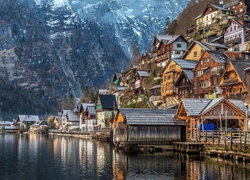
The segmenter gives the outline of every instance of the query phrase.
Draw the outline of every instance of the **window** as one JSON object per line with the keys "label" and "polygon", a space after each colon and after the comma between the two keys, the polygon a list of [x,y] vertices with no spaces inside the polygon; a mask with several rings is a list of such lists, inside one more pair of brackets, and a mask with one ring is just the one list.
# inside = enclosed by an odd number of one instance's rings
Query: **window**
{"label": "window", "polygon": [[197,51],[194,51],[194,57],[197,57]]}
{"label": "window", "polygon": [[181,44],[178,43],[177,46],[179,48],[181,48]]}
{"label": "window", "polygon": [[240,8],[240,12],[243,12],[243,8]]}
{"label": "window", "polygon": [[236,30],[236,26],[234,26],[234,30]]}
{"label": "window", "polygon": [[230,27],[230,32],[232,32],[232,27]]}

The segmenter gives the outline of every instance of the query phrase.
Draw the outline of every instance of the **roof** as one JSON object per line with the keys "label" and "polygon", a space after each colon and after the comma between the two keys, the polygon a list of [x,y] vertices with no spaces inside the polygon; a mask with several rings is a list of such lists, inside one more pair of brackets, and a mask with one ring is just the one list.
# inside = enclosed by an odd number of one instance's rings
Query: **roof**
{"label": "roof", "polygon": [[214,60],[218,63],[225,63],[227,59],[227,57],[223,52],[215,51],[208,51],[208,52]]}
{"label": "roof", "polygon": [[149,76],[148,72],[144,71],[139,71],[138,69],[137,73],[140,75],[138,76],[145,77]]}
{"label": "roof", "polygon": [[181,101],[183,104],[185,109],[188,116],[198,116],[211,100],[209,99],[201,99],[187,98],[183,98],[185,99],[181,99]]}
{"label": "roof", "polygon": [[88,110],[90,115],[96,115],[96,111],[94,106],[88,106]]}
{"label": "roof", "polygon": [[148,89],[151,89],[149,90],[161,88],[161,85],[156,85],[154,86]]}
{"label": "roof", "polygon": [[220,10],[225,11],[230,11],[226,9],[225,9],[223,4],[217,4],[212,2],[208,3],[213,7]]}
{"label": "roof", "polygon": [[116,99],[115,95],[109,94],[101,94],[99,95],[102,107],[102,109],[116,109],[117,107]]}
{"label": "roof", "polygon": [[165,40],[169,40],[177,36],[175,35],[168,35],[160,34],[156,34],[155,37],[159,40],[157,41]]}
{"label": "roof", "polygon": [[175,119],[174,115],[175,117],[176,110],[168,110],[150,109],[120,109],[120,111],[125,119],[128,125],[172,125],[185,126],[185,122],[180,121]]}
{"label": "roof", "polygon": [[205,45],[215,47],[215,48],[228,49],[228,47],[224,45],[218,43],[214,43],[210,42],[208,43],[204,43]]}
{"label": "roof", "polygon": [[220,37],[215,38],[208,43],[213,43],[221,39],[222,38],[224,37],[222,36],[218,36]]}
{"label": "roof", "polygon": [[36,115],[19,115],[18,117],[19,121],[30,121],[28,122],[33,121],[34,122],[39,121],[39,117]]}
{"label": "roof", "polygon": [[183,104],[185,109],[188,116],[200,116],[205,113],[209,111],[211,108],[215,106],[219,103],[224,100],[228,101],[234,105],[235,107],[239,109],[244,113],[248,110],[247,109],[242,101],[237,99],[227,99],[224,97],[219,97],[221,98],[209,99],[202,99],[186,98],[181,100]]}
{"label": "roof", "polygon": [[[199,41],[192,41],[195,43],[199,45],[204,49],[207,51],[208,51],[212,50],[203,43]],[[193,44],[193,43],[192,42],[192,44]],[[191,44],[191,46],[192,46],[192,45]]]}
{"label": "roof", "polygon": [[192,60],[178,59],[175,58],[171,60],[173,61],[177,64],[183,69],[190,69],[190,70],[194,69],[198,62],[199,61]]}
{"label": "roof", "polygon": [[245,71],[244,70],[249,67],[250,67],[250,60],[232,60],[231,62],[235,69],[237,73],[240,77],[244,84],[247,85],[247,79],[245,73]]}
{"label": "roof", "polygon": [[232,6],[237,5],[239,2],[239,0],[235,0],[235,1],[227,3],[226,2],[223,6],[224,8],[228,8]]}
{"label": "roof", "polygon": [[176,85],[177,87],[180,82],[183,76],[186,76],[189,80],[192,85],[194,81],[194,72],[191,70],[183,70],[177,79],[175,83],[175,87]]}
{"label": "roof", "polygon": [[81,105],[80,110],[82,107],[83,111],[86,111],[86,108],[92,106],[94,107],[96,105],[92,103],[81,103]]}
{"label": "roof", "polygon": [[100,89],[98,90],[99,94],[107,94],[108,90],[109,89]]}
{"label": "roof", "polygon": [[67,112],[67,117],[68,121],[79,121],[79,117],[77,112],[72,111],[68,111],[70,112]]}

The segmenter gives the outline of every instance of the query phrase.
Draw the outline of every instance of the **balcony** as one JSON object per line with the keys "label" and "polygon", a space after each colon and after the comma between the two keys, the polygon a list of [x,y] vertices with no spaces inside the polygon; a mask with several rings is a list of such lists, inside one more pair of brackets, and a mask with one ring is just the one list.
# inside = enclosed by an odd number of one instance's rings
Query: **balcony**
{"label": "balcony", "polygon": [[215,70],[211,70],[210,72],[210,76],[212,77],[217,76],[222,76],[222,75],[224,71],[224,69],[219,69]]}
{"label": "balcony", "polygon": [[242,40],[241,38],[237,38],[232,40],[231,40],[224,43],[226,45],[232,45],[239,44],[243,41]]}

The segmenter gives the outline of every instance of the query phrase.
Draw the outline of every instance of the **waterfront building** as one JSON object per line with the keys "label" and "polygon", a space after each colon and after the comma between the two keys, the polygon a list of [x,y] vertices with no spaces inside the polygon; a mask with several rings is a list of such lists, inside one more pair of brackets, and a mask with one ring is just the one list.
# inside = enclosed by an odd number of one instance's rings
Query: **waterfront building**
{"label": "waterfront building", "polygon": [[197,140],[198,134],[202,127],[211,127],[206,130],[223,130],[221,129],[227,130],[231,128],[241,130],[247,130],[246,114],[247,110],[244,103],[240,100],[234,99],[227,99],[224,97],[213,99],[203,99],[185,98],[181,99],[180,105],[178,107],[176,114],[176,119],[186,122],[186,136],[187,140]]}

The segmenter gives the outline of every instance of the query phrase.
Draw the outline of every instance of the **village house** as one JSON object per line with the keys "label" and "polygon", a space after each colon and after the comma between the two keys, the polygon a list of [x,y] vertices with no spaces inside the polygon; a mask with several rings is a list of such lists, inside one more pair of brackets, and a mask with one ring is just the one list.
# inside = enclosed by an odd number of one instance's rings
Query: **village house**
{"label": "village house", "polygon": [[175,141],[185,141],[185,122],[178,121],[174,117],[176,110],[169,110],[147,109],[124,109],[120,108],[115,118],[113,124],[113,142],[117,148],[125,148],[125,150],[130,151],[129,147],[134,150],[143,145],[165,145],[170,144]]}
{"label": "village house", "polygon": [[221,88],[221,94],[229,98],[234,98],[241,99],[243,100],[245,98],[248,91],[247,88],[247,82],[246,75],[244,71],[247,67],[250,67],[250,60],[236,60],[229,62],[229,63],[225,70],[219,83],[219,87]]}
{"label": "village house", "polygon": [[45,133],[45,129],[47,126],[47,122],[44,120],[40,120],[42,121],[35,122],[34,124],[30,125],[30,127],[29,132],[38,133]]}
{"label": "village house", "polygon": [[[168,62],[171,58],[179,58],[183,56],[183,55],[187,50],[187,42],[185,38],[183,36],[179,35],[165,35],[164,38],[162,38],[158,45],[157,46],[155,61],[156,66],[159,67],[165,67]],[[163,37],[163,34],[162,36]]]}
{"label": "village house", "polygon": [[177,93],[179,101],[182,98],[193,98],[195,97],[194,90],[194,74],[193,70],[183,70],[177,79],[174,85],[178,89],[178,93]]}
{"label": "village house", "polygon": [[62,129],[65,130],[69,130],[78,129],[79,127],[79,119],[78,112],[75,108],[74,110],[63,110],[62,117]]}
{"label": "village house", "polygon": [[132,95],[138,96],[143,94],[145,90],[145,86],[144,88],[145,82],[145,78],[149,76],[149,73],[146,71],[137,70],[133,81],[132,80],[131,89],[131,93],[132,91],[131,95],[134,94]]}
{"label": "village house", "polygon": [[216,51],[205,51],[194,69],[194,92],[196,96],[196,98],[209,98],[209,95],[216,95],[217,91],[216,86],[217,88],[219,84],[218,84],[227,64],[227,58],[224,53]]}
{"label": "village house", "polygon": [[250,26],[250,22],[249,20],[237,19],[231,19],[224,28],[222,32],[222,33],[224,36],[224,44],[228,46],[229,47],[228,50],[231,51],[250,51],[250,44],[245,42],[249,41],[250,38],[248,34],[249,34]]}
{"label": "village house", "polygon": [[97,116],[97,124],[99,128],[110,128],[113,120],[114,114],[115,114],[117,110],[117,106],[116,99],[115,95],[109,94],[99,94],[96,104],[95,104]]}
{"label": "village house", "polygon": [[177,89],[175,85],[175,83],[179,76],[183,70],[193,70],[197,63],[197,61],[188,60],[182,59],[171,59],[164,70],[162,74],[161,94],[161,95],[166,106],[167,107],[169,107],[177,105],[179,102],[178,100]]}
{"label": "village house", "polygon": [[234,16],[241,17],[249,17],[250,11],[249,9],[250,7],[249,1],[243,0],[236,0],[231,2],[223,5],[227,9],[232,11]]}
{"label": "village house", "polygon": [[197,140],[197,139],[201,130],[229,130],[231,129],[246,130],[247,127],[246,116],[247,109],[245,105],[241,100],[231,99],[227,99],[224,97],[213,99],[205,99],[185,98],[181,99],[180,105],[178,107],[176,114],[176,118],[182,121],[186,122],[186,136],[187,140]]}
{"label": "village house", "polygon": [[195,19],[196,21],[196,28],[197,30],[201,30],[201,32],[205,30],[209,30],[209,26],[211,26],[214,22],[219,21],[219,24],[226,24],[228,19],[229,19],[231,14],[232,14],[232,11],[224,8],[223,3],[221,0],[220,4],[215,4],[217,3],[210,2],[200,15]]}
{"label": "village house", "polygon": [[80,115],[80,124],[79,124],[81,131],[93,131],[95,126],[97,125],[96,121],[96,117],[95,104],[87,103],[81,103],[78,114]]}
{"label": "village house", "polygon": [[19,123],[21,131],[22,130],[28,130],[30,126],[31,125],[32,125],[37,122],[39,122],[39,117],[36,115],[18,115],[17,122],[18,123]]}

